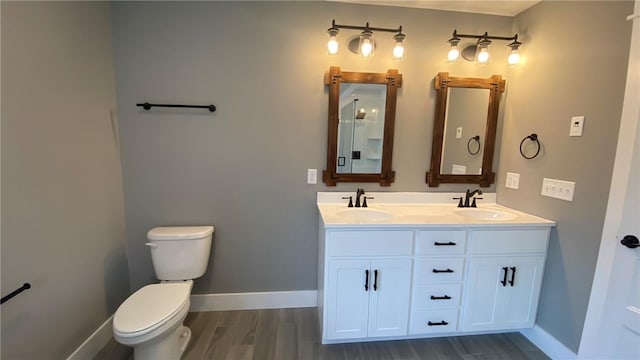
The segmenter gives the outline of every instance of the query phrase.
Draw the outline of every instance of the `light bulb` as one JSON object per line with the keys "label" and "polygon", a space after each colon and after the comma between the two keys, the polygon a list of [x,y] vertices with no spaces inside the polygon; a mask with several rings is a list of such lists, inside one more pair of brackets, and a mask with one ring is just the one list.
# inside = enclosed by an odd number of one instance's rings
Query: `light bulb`
{"label": "light bulb", "polygon": [[367,28],[361,33],[359,46],[360,50],[360,55],[367,58],[373,54],[374,48],[374,44],[372,36],[373,35],[372,31],[368,29],[368,22],[367,24]]}
{"label": "light bulb", "polygon": [[511,65],[515,65],[519,63],[520,61],[520,55],[517,50],[518,49],[515,49],[511,51],[508,57],[508,64]]}
{"label": "light bulb", "polygon": [[361,51],[361,55],[364,57],[368,57],[371,55],[373,48],[373,46],[370,39],[364,39],[362,40]]}
{"label": "light bulb", "polygon": [[401,28],[400,26],[400,31],[398,34],[394,35],[393,39],[396,41],[395,46],[393,49],[393,58],[396,60],[400,60],[404,59],[405,53],[405,51],[403,42],[407,36],[401,33],[402,26]]}
{"label": "light bulb", "polygon": [[448,60],[452,62],[458,59],[460,54],[460,52],[457,46],[458,45],[452,45],[448,53]]}
{"label": "light bulb", "polygon": [[339,30],[335,27],[335,23],[334,21],[332,28],[328,29],[327,32],[329,36],[329,40],[327,44],[328,52],[331,56],[337,54],[339,46],[338,45],[337,38],[336,38],[339,32]]}
{"label": "light bulb", "polygon": [[478,63],[486,64],[489,60],[490,55],[487,48],[486,47],[482,47],[481,49],[480,47],[480,52],[478,53],[477,58]]}
{"label": "light bulb", "polygon": [[330,38],[327,44],[329,54],[333,55],[337,54],[338,50],[338,43],[335,36],[330,36]]}
{"label": "light bulb", "polygon": [[393,55],[394,59],[401,60],[404,58],[404,48],[401,42],[397,42],[393,50]]}

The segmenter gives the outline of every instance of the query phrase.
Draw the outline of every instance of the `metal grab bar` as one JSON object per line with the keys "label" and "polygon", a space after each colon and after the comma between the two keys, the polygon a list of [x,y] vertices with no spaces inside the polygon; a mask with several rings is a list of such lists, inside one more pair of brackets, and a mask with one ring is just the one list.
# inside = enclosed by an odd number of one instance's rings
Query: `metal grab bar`
{"label": "metal grab bar", "polygon": [[0,303],[1,304],[2,304],[26,290],[31,288],[31,284],[29,283],[24,283],[21,287],[15,290],[9,294],[1,298]]}
{"label": "metal grab bar", "polygon": [[159,107],[182,108],[200,108],[207,109],[211,112],[215,112],[216,110],[216,106],[214,105],[192,105],[170,104],[153,104],[146,102],[144,103],[137,103],[136,106],[141,107],[142,107],[146,110],[150,110],[153,107]]}

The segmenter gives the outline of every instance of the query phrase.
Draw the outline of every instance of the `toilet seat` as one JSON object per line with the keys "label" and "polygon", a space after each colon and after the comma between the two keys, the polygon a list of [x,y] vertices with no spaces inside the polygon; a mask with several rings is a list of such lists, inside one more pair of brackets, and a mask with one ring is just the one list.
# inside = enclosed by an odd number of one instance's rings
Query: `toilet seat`
{"label": "toilet seat", "polygon": [[119,307],[114,316],[113,324],[114,334],[121,338],[133,338],[150,333],[168,323],[174,318],[187,313],[190,303],[189,299],[192,286],[192,281],[185,281],[183,282],[154,284],[145,286],[133,294]]}

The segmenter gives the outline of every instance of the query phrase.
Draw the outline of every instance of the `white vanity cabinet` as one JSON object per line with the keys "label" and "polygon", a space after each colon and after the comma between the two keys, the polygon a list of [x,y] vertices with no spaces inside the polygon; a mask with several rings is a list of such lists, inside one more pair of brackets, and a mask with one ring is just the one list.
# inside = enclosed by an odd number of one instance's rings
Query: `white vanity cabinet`
{"label": "white vanity cabinet", "polygon": [[534,325],[540,291],[549,235],[549,229],[531,229],[529,230],[479,230],[470,232],[470,255],[466,297],[464,303],[463,331],[480,331],[528,328]]}
{"label": "white vanity cabinet", "polygon": [[410,294],[413,236],[413,231],[336,231],[327,233],[326,242],[326,275],[324,293],[326,301],[324,307],[326,313],[324,338],[330,340],[376,337],[402,336],[407,334],[407,328]]}
{"label": "white vanity cabinet", "polygon": [[[349,209],[336,201],[346,194],[321,195],[333,201],[328,206],[320,202],[318,265],[318,312],[323,344],[334,343],[493,333],[534,327],[550,232],[555,222],[494,205],[472,214],[479,216],[493,213],[510,215],[499,220],[475,220],[453,206],[435,205],[421,207],[402,203],[408,198],[402,194],[397,195],[400,203],[371,209]],[[385,200],[386,193],[376,193],[376,201]]]}

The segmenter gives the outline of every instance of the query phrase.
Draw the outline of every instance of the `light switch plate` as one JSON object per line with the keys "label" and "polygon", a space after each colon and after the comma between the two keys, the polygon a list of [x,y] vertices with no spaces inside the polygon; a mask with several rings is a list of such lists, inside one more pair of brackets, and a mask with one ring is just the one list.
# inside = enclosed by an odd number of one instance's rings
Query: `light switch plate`
{"label": "light switch plate", "polygon": [[307,184],[317,184],[317,169],[308,169],[307,172]]}
{"label": "light switch plate", "polygon": [[571,118],[571,120],[569,136],[574,137],[579,137],[583,135],[584,120],[584,116],[576,116]]}
{"label": "light switch plate", "polygon": [[463,127],[457,127],[456,130],[456,139],[460,139],[462,136]]}
{"label": "light switch plate", "polygon": [[508,188],[513,189],[518,189],[519,187],[519,178],[520,174],[516,173],[507,172],[506,177],[506,182],[505,186]]}
{"label": "light switch plate", "polygon": [[573,201],[573,199],[575,188],[575,182],[544,178],[543,181],[541,195],[559,199],[569,201]]}

